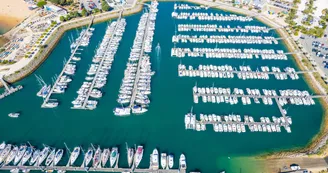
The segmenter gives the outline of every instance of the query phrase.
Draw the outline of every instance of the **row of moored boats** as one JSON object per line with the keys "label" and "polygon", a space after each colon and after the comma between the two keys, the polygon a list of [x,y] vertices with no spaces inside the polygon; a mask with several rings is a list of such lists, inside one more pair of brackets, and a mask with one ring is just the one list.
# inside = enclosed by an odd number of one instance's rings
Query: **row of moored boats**
{"label": "row of moored boats", "polygon": [[244,22],[248,22],[253,21],[253,17],[234,15],[236,14],[227,14],[217,13],[199,12],[191,12],[193,13],[185,12],[180,12],[180,13],[173,11],[171,14],[172,18],[180,20],[191,20],[210,21],[233,21]]}
{"label": "row of moored boats", "polygon": [[124,18],[113,22],[108,26],[104,37],[92,60],[93,64],[91,64],[84,81],[80,88],[77,92],[79,96],[72,102],[73,108],[78,109],[89,109],[91,110],[97,108],[98,101],[96,100],[88,99],[91,98],[98,99],[102,97],[102,93],[101,88],[104,87],[107,81],[107,76],[114,60],[115,55],[122,37],[125,30],[126,22]]}
{"label": "row of moored boats", "polygon": [[243,26],[245,27],[238,26],[232,27],[229,25],[224,26],[215,24],[178,24],[178,26],[177,28],[179,32],[191,32],[189,31],[198,32],[234,32],[239,33],[237,32],[246,33],[269,33],[270,29],[264,26],[249,25]]}
{"label": "row of moored boats", "polygon": [[190,77],[213,78],[234,78],[236,73],[239,80],[240,79],[244,80],[251,79],[258,79],[269,80],[269,75],[272,74],[278,80],[287,80],[289,75],[292,80],[296,80],[300,78],[299,77],[294,68],[288,67],[284,68],[283,71],[278,67],[271,67],[271,72],[269,67],[267,66],[261,66],[260,69],[258,68],[254,71],[252,70],[250,66],[239,66],[239,69],[236,68],[229,65],[223,65],[219,66],[213,65],[200,65],[195,69],[191,66],[190,65],[187,70],[187,68],[184,64],[179,64],[178,67],[178,75],[181,77],[187,76]]}
{"label": "row of moored boats", "polygon": [[278,44],[278,40],[274,37],[270,36],[245,36],[239,35],[241,36],[223,35],[209,35],[211,36],[205,35],[184,35],[178,34],[180,35],[173,35],[172,38],[172,42],[175,43],[189,43],[187,42],[194,43],[209,43],[228,44]]}
{"label": "row of moored boats", "polygon": [[[158,10],[158,1],[152,1],[150,6],[149,12],[143,14],[140,19],[136,33],[136,36],[131,50],[129,59],[124,74],[117,101],[121,106],[117,107],[113,110],[114,114],[118,116],[123,116],[130,115],[131,112],[135,114],[140,114],[148,111],[147,107],[150,103],[149,94],[151,94],[151,78],[154,74],[151,68],[150,56],[146,53],[150,53],[152,49],[152,44],[155,28],[155,23]],[[126,104],[130,104],[127,107]]]}

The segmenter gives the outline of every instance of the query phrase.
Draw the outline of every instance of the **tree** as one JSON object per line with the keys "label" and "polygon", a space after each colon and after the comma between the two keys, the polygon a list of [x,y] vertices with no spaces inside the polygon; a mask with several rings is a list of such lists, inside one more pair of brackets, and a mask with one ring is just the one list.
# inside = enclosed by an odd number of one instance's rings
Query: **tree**
{"label": "tree", "polygon": [[83,7],[82,13],[81,11],[82,16],[86,17],[88,14],[87,10],[84,8]]}
{"label": "tree", "polygon": [[39,1],[37,4],[38,7],[43,8],[43,6],[47,4],[47,2],[45,1]]}
{"label": "tree", "polygon": [[64,22],[65,21],[65,17],[64,16],[60,16],[60,21]]}
{"label": "tree", "polygon": [[103,0],[101,4],[103,12],[104,11],[109,11],[110,8],[106,1]]}

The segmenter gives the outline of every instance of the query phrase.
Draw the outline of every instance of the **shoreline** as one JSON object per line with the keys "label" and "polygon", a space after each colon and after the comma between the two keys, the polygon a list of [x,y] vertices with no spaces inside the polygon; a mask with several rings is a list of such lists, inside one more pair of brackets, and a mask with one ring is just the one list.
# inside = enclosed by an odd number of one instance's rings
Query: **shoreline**
{"label": "shoreline", "polygon": [[[30,63],[32,63],[23,68],[18,72],[5,77],[6,81],[13,83],[18,81],[28,76],[32,73],[45,61],[61,39],[65,32],[75,28],[79,28],[87,25],[89,21],[89,17],[84,18],[78,18],[61,24],[51,36],[47,42],[48,47],[44,51],[37,54],[37,58],[33,59]],[[277,151],[257,157],[263,159],[283,158],[298,157],[308,157],[312,150],[322,146],[322,142],[326,140],[328,136],[327,134],[328,128],[328,113],[324,112],[319,132],[314,136],[311,139],[307,145],[303,147],[291,149],[281,151]],[[216,6],[210,8],[215,8],[243,15],[251,15],[258,20],[266,25],[272,27],[276,27],[272,21],[261,16],[256,16],[257,12],[241,9],[227,5],[222,4],[221,2],[217,2],[190,0],[179,0],[182,2],[187,2],[202,5],[212,4],[216,4]],[[116,10],[95,15],[94,23],[93,24],[117,18],[120,12]],[[123,12],[123,16],[129,16],[142,11],[143,5],[135,4]],[[303,77],[307,84],[315,93],[320,93],[320,89],[315,85],[315,82],[312,77],[308,74]],[[296,65],[300,69],[305,69],[306,67],[302,64],[301,60],[307,57],[303,55],[298,55],[294,54],[293,59]],[[283,42],[290,52],[294,52],[292,51],[299,48],[295,47],[295,42],[284,39]],[[285,29],[276,29],[277,32],[281,37],[285,35],[289,36]],[[327,101],[323,99],[320,99],[320,103],[324,110],[328,107]],[[174,0],[158,0],[161,2],[171,2]],[[149,0],[143,0],[139,2],[146,2]]]}

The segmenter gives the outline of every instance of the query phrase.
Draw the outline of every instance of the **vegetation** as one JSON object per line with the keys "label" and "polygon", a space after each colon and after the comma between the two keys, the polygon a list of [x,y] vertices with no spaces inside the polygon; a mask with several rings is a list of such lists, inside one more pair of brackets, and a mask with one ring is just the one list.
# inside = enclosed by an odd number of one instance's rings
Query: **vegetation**
{"label": "vegetation", "polygon": [[73,2],[73,0],[48,0],[51,2],[55,4],[64,6],[67,5],[71,5]]}
{"label": "vegetation", "polygon": [[38,2],[37,5],[38,7],[43,8],[43,6],[47,4],[47,2],[43,0],[42,0]]}
{"label": "vegetation", "polygon": [[60,16],[60,21],[65,22],[63,21],[67,21],[66,20],[64,16]]}
{"label": "vegetation", "polygon": [[252,10],[254,8],[250,6],[248,9],[248,10]]}
{"label": "vegetation", "polygon": [[110,9],[110,8],[106,1],[104,0],[102,0],[101,5],[102,11],[109,11]]}
{"label": "vegetation", "polygon": [[88,13],[86,9],[84,7],[81,13],[81,15],[85,17],[88,16]]}
{"label": "vegetation", "polygon": [[0,48],[0,53],[4,52],[6,50],[4,48]]}

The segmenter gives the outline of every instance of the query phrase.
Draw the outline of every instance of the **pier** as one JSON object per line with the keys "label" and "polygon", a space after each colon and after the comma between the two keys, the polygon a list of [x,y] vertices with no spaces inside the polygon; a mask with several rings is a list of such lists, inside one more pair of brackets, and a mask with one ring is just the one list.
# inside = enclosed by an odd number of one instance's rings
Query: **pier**
{"label": "pier", "polygon": [[[278,67],[271,67],[271,72],[269,67],[265,66],[262,66],[256,70],[257,71],[252,70],[250,66],[239,66],[239,70],[237,70],[237,67],[233,67],[229,65],[223,65],[219,66],[213,65],[198,65],[198,69],[191,66],[187,66],[179,63],[178,68],[178,77],[190,77],[213,78],[235,78],[234,74],[237,74],[238,79],[244,79],[242,80],[251,79],[260,79],[269,80],[269,75],[273,75],[278,80],[287,80],[289,76],[293,80],[299,79],[298,74],[304,74],[316,72],[315,70],[297,71],[293,68],[287,67],[282,70]],[[262,71],[258,70],[261,69]]]}
{"label": "pier", "polygon": [[[82,40],[83,39],[80,39],[77,44],[73,51],[72,52],[71,56],[70,57],[63,68],[63,69],[57,78],[50,91],[44,100],[42,105],[41,106],[42,108],[46,108],[47,107],[46,105],[50,99],[51,96],[55,88],[57,83],[58,83],[60,79],[63,75],[68,64],[70,64],[70,63],[72,59],[75,55],[79,49],[80,44],[81,46]],[[95,16],[91,16],[91,20],[87,28],[87,31],[89,31],[90,28],[93,23],[94,17]],[[83,38],[87,33],[87,32],[85,32],[82,37]]]}
{"label": "pier", "polygon": [[52,170],[73,171],[78,171],[82,172],[86,171],[86,172],[90,171],[95,172],[130,172],[149,173],[186,173],[186,170],[170,169],[164,169],[166,170],[161,169],[157,170],[147,169],[143,169],[137,168],[139,169],[124,168],[96,168],[90,167],[92,168],[86,169],[81,167],[65,166],[51,166],[47,167],[43,166],[4,166],[0,168],[0,170],[11,170],[15,169],[24,170],[37,170],[41,171]]}
{"label": "pier", "polygon": [[0,76],[0,80],[1,84],[5,87],[5,92],[1,94],[0,95],[0,99],[2,99],[24,88],[20,85],[19,85],[16,87],[10,87],[7,83],[3,78],[3,76]]}
{"label": "pier", "polygon": [[[106,58],[107,57],[102,57],[100,63],[99,62],[99,67],[97,69],[94,77],[88,90],[86,95],[84,96],[86,97],[83,103],[81,108],[76,108],[72,107],[72,108],[77,109],[87,109],[86,106],[88,102],[90,95],[94,87],[98,77],[99,73],[102,69],[103,63],[105,62]],[[105,52],[107,52],[107,50],[111,48],[111,44],[112,44],[115,37],[117,33],[116,33],[118,28],[120,24],[121,19],[123,10],[120,13],[119,17],[116,22],[116,24],[112,33],[110,36],[110,39],[107,45]],[[105,56],[107,56],[106,54]],[[113,56],[115,56],[114,54]]]}
{"label": "pier", "polygon": [[281,132],[281,128],[283,128],[289,133],[291,133],[290,124],[291,126],[292,121],[290,117],[282,117],[278,118],[276,117],[272,117],[273,122],[267,117],[261,117],[259,122],[254,121],[253,117],[245,115],[242,120],[240,115],[231,114],[227,115],[204,114],[200,114],[200,120],[196,120],[196,115],[191,113],[185,114],[185,129],[189,129],[199,131],[206,131],[206,125],[212,125],[215,132],[228,132],[245,133],[247,126],[250,132]]}
{"label": "pier", "polygon": [[312,98],[310,99],[317,98],[321,98],[328,97],[328,95],[318,95],[300,96],[288,96],[270,95],[250,95],[244,94],[246,95],[236,94],[218,94],[212,93],[214,94],[204,93],[194,93],[194,96],[200,97],[203,96],[208,96],[206,97],[212,96],[216,96],[231,97],[235,97],[239,98],[244,97],[255,98],[259,99],[259,98],[263,99],[263,98],[280,99],[289,99],[293,98],[293,99]]}
{"label": "pier", "polygon": [[141,51],[139,57],[139,59],[137,69],[136,76],[133,87],[132,94],[130,101],[129,107],[132,108],[134,105],[135,100],[137,93],[137,85],[139,80],[140,74],[140,70],[142,62],[140,59],[144,56],[145,52],[144,50],[145,48],[145,43],[148,33],[150,19],[150,15],[148,15],[147,18],[145,28],[144,35],[143,35]]}

